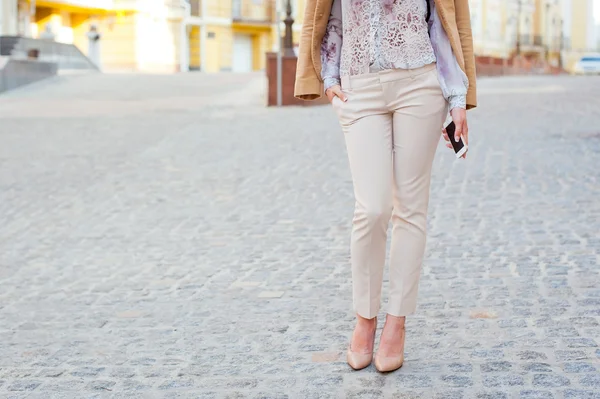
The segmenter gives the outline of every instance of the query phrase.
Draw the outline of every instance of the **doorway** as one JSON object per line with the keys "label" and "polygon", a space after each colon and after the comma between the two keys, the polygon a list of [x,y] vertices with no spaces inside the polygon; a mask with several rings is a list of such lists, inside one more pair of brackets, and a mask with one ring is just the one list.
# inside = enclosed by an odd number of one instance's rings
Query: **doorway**
{"label": "doorway", "polygon": [[244,34],[234,34],[232,62],[232,72],[251,72],[253,69],[253,49],[252,36]]}

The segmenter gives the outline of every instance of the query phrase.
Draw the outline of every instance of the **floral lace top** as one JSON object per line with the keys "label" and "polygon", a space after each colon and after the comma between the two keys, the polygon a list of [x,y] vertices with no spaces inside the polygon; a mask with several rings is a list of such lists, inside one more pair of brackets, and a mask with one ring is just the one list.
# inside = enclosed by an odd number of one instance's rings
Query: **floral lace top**
{"label": "floral lace top", "polygon": [[[442,90],[452,109],[457,107],[466,108],[466,93],[469,82],[464,75],[455,80],[450,76],[446,81],[458,83],[453,87],[446,86],[442,75],[448,75],[448,71],[457,72],[456,67],[448,68],[447,63],[456,62],[448,41],[435,12],[435,4],[431,0],[431,16],[428,24],[426,19],[427,11],[427,0],[333,0],[331,13],[321,48],[322,69],[321,73],[326,89],[340,83],[340,76],[357,75],[389,69],[414,69],[433,63],[437,60]],[[435,43],[432,33],[444,43]]]}

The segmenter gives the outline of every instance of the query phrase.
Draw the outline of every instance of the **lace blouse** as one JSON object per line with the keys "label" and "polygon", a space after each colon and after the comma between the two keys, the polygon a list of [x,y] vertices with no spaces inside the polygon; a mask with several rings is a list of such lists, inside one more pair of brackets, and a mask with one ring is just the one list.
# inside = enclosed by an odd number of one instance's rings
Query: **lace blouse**
{"label": "lace blouse", "polygon": [[427,12],[427,0],[333,0],[331,13],[321,48],[322,73],[325,89],[340,84],[340,76],[356,75],[397,68],[402,69],[415,69],[437,61],[438,75],[444,96],[450,104],[450,108],[466,108],[467,78],[458,65],[453,53],[447,36],[435,11],[435,3],[431,1],[431,16],[428,23],[426,18]]}

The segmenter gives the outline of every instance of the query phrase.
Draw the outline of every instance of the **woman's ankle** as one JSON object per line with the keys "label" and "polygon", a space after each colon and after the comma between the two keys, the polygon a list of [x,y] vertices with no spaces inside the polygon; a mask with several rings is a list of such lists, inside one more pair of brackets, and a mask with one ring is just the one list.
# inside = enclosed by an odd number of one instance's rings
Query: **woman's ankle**
{"label": "woman's ankle", "polygon": [[405,328],[406,316],[395,316],[387,313],[386,318],[386,322],[385,324],[398,329],[403,329]]}
{"label": "woman's ankle", "polygon": [[357,324],[362,326],[376,328],[377,324],[377,318],[368,319],[361,316],[357,314]]}

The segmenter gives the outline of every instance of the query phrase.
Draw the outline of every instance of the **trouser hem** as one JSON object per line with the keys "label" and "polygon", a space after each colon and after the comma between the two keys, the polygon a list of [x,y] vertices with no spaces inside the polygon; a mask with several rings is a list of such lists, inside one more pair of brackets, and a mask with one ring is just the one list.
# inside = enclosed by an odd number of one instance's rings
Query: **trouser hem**
{"label": "trouser hem", "polygon": [[378,316],[379,311],[379,307],[375,310],[370,310],[366,311],[363,309],[359,309],[355,308],[354,310],[356,314],[357,314],[361,317],[367,319],[372,319]]}
{"label": "trouser hem", "polygon": [[416,306],[415,306],[411,308],[392,308],[388,309],[387,313],[392,316],[397,317],[403,317],[413,315],[416,311]]}

